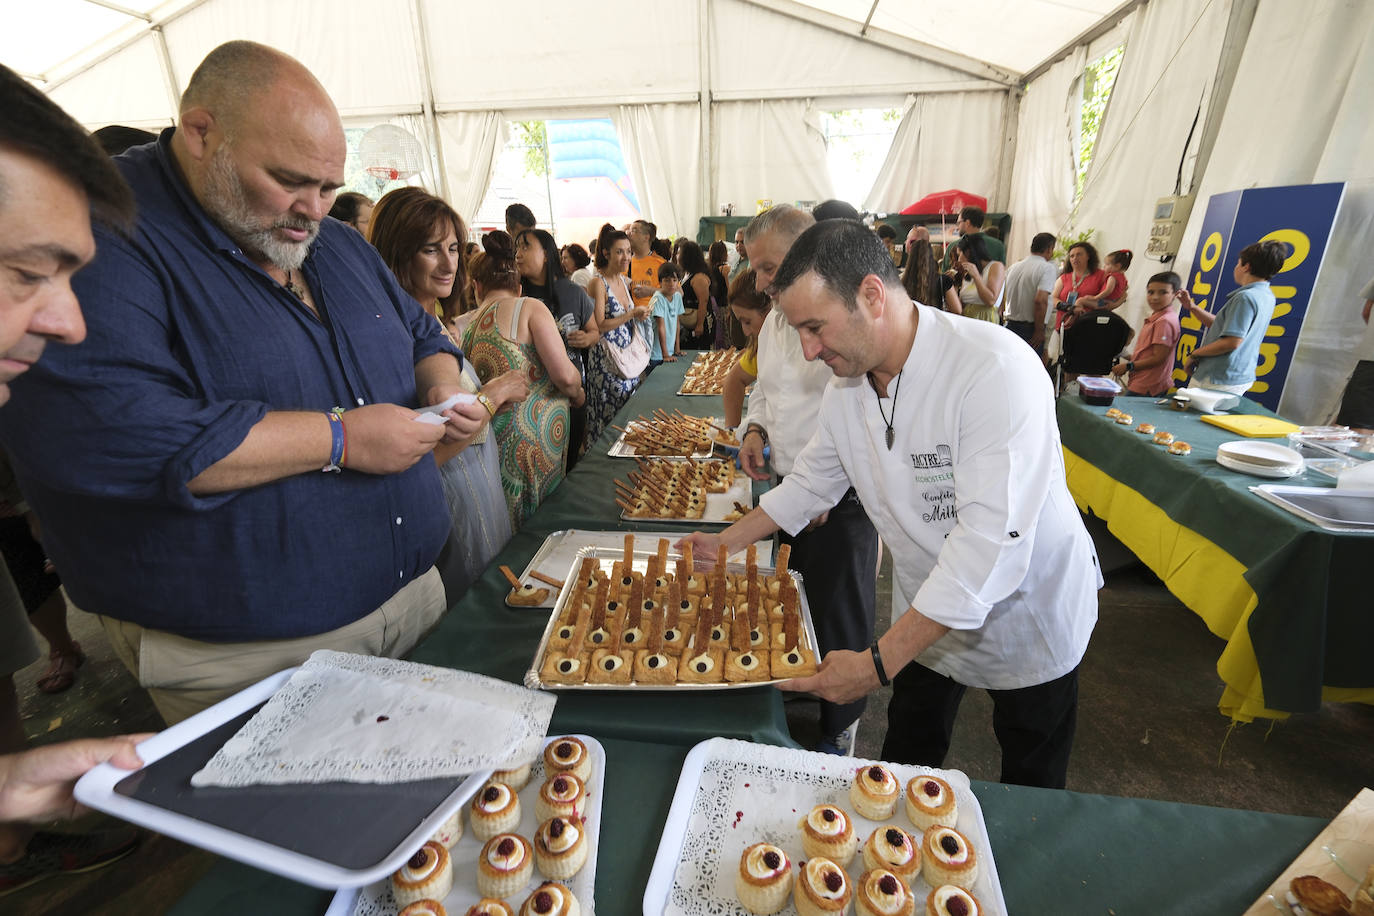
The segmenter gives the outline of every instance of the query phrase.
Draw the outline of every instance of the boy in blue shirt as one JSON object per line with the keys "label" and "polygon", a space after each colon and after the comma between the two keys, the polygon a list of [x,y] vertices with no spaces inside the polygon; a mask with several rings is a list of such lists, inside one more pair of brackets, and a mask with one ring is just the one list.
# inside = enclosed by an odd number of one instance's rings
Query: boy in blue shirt
{"label": "boy in blue shirt", "polygon": [[679,317],[684,312],[683,298],[681,292],[681,271],[673,264],[669,262],[660,265],[658,272],[659,288],[653,295],[650,303],[651,341],[651,356],[649,364],[650,370],[666,361],[675,362],[678,349],[678,331]]}
{"label": "boy in blue shirt", "polygon": [[1239,287],[1229,295],[1220,309],[1214,314],[1195,306],[1186,289],[1180,290],[1179,297],[1185,312],[1190,309],[1207,329],[1201,344],[1191,352],[1184,364],[1185,371],[1192,376],[1191,385],[1243,395],[1254,385],[1261,344],[1275,309],[1275,297],[1267,280],[1281,270],[1288,255],[1288,249],[1282,242],[1262,241],[1246,246],[1240,253],[1232,275]]}

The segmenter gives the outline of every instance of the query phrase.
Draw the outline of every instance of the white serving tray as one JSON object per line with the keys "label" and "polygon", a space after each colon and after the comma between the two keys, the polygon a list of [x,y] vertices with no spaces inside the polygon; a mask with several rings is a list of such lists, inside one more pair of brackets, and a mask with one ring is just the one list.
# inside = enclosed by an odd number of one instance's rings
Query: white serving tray
{"label": "white serving tray", "polygon": [[[590,916],[594,913],[594,891],[600,832],[606,758],[603,746],[594,738],[581,734],[570,736],[579,738],[587,748],[592,762],[592,772],[586,784],[587,797],[583,823],[589,847],[586,864],[573,878],[564,882],[577,898],[583,914]],[[471,823],[464,812],[464,835],[450,851],[454,872],[454,889],[441,901],[449,913],[463,914],[482,897],[476,886],[477,858],[484,843],[471,832]],[[398,909],[392,896],[389,877],[362,888],[343,889],[335,896],[325,916],[396,916]],[[531,841],[538,826],[535,813],[535,801],[545,777],[542,755],[532,766],[530,781],[520,793],[521,821],[515,832]],[[506,898],[513,911],[519,909],[520,902],[544,880],[536,866],[533,877],[525,889]],[[545,747],[567,735],[547,739]]]}
{"label": "white serving tray", "polygon": [[[349,868],[295,851],[285,835],[276,843],[116,792],[116,787],[132,773],[103,763],[79,779],[74,791],[76,799],[87,806],[226,857],[316,887],[331,889],[369,884],[397,870],[429,836],[485,782],[490,770],[453,778],[453,790],[426,817],[397,831],[392,851],[373,864],[359,868]],[[294,667],[280,672],[159,733],[137,747],[145,769],[264,702],[296,671]],[[210,788],[189,791],[223,799],[226,793],[235,793],[244,800],[260,798],[259,804],[270,804],[271,793],[253,791],[259,787],[244,789]],[[266,787],[308,797],[313,786]],[[220,743],[205,753],[201,763],[217,750]],[[361,795],[369,790],[365,785],[355,789]],[[189,782],[171,790],[189,789]]]}
{"label": "white serving tray", "polygon": [[[714,737],[695,746],[686,757],[644,896],[643,913],[655,916],[750,916],[734,894],[734,878],[743,849],[756,842],[771,842],[784,850],[795,865],[809,857],[803,853],[798,823],[816,804],[834,803],[852,817],[860,845],[880,826],[898,826],[913,833],[901,801],[893,818],[886,822],[873,822],[854,814],[847,792],[856,768],[878,762]],[[959,813],[956,828],[965,835],[977,853],[979,874],[972,890],[988,916],[1005,916],[1007,911],[981,808],[962,771],[885,763],[902,785],[919,774],[934,774],[946,780],[954,790]],[[921,913],[930,888],[919,878],[911,887]],[[845,871],[854,880],[865,870],[860,851]],[[779,913],[796,916],[791,902]]]}
{"label": "white serving tray", "polygon": [[[1337,489],[1322,487],[1299,487],[1267,484],[1248,488],[1257,496],[1323,529],[1337,533],[1374,534],[1374,490]],[[1329,501],[1329,507],[1320,507],[1320,501]],[[1341,511],[1343,502],[1347,511]]]}

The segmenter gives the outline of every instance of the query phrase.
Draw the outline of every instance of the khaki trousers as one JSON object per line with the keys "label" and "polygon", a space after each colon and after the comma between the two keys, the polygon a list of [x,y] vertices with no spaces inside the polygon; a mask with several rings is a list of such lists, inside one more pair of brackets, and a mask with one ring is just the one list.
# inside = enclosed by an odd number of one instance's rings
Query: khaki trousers
{"label": "khaki trousers", "polygon": [[314,650],[324,649],[394,658],[405,655],[436,626],[447,607],[443,584],[436,569],[432,567],[373,612],[344,627],[316,635],[292,639],[228,643],[202,642],[105,616],[98,617],[117,655],[148,693],[167,724],[172,725],[281,670],[303,663]]}

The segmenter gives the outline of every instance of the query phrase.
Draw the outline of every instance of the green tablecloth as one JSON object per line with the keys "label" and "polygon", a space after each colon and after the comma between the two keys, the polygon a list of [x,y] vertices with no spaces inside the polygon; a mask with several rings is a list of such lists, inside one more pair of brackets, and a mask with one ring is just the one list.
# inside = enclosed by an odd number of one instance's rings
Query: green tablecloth
{"label": "green tablecloth", "polygon": [[[1076,472],[1071,458],[1077,457],[1157,506],[1176,525],[1190,530],[1237,561],[1257,602],[1244,625],[1259,670],[1264,707],[1283,712],[1315,711],[1323,700],[1323,687],[1356,690],[1374,687],[1374,665],[1369,664],[1367,647],[1374,643],[1374,616],[1368,613],[1367,571],[1374,566],[1374,537],[1332,534],[1264,501],[1246,488],[1271,481],[1227,470],[1215,462],[1217,445],[1241,437],[1200,421],[1200,415],[1155,405],[1150,398],[1117,398],[1116,406],[1132,414],[1136,423],[1148,422],[1193,445],[1189,457],[1172,456],[1145,436],[1104,418],[1106,408],[1090,406],[1068,395],[1058,403],[1059,428],[1069,463],[1069,482],[1076,499],[1107,520],[1114,533],[1131,547],[1132,527],[1147,522],[1116,516],[1092,503],[1102,492]],[[1179,595],[1224,638],[1234,638],[1220,622],[1242,612],[1203,605],[1213,598],[1204,590]],[[1169,586],[1187,558],[1137,550]],[[1323,480],[1306,474],[1281,483],[1303,486],[1323,486]],[[1256,403],[1242,399],[1240,413],[1268,413]],[[1148,534],[1146,546],[1153,546],[1154,533]]]}
{"label": "green tablecloth", "polygon": [[[1251,904],[1327,823],[1318,819],[974,782],[1010,914],[1238,914]],[[608,763],[594,907],[600,916],[628,916],[642,912],[642,898],[687,748],[677,745],[639,743],[605,739]],[[170,912],[176,916],[288,916],[323,913],[333,895],[236,863],[220,862]]]}

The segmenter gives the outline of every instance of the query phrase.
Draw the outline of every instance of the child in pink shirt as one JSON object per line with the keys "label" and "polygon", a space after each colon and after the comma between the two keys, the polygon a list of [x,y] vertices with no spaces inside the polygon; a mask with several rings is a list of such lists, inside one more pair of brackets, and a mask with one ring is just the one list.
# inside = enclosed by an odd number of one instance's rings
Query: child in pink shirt
{"label": "child in pink shirt", "polygon": [[1126,389],[1129,394],[1158,397],[1166,393],[1172,385],[1172,374],[1175,352],[1181,331],[1177,309],[1173,308],[1183,282],[1175,272],[1164,272],[1153,275],[1147,283],[1146,299],[1151,311],[1142,326],[1130,361],[1118,364],[1112,368],[1112,374],[1118,378],[1130,372],[1130,379]]}

